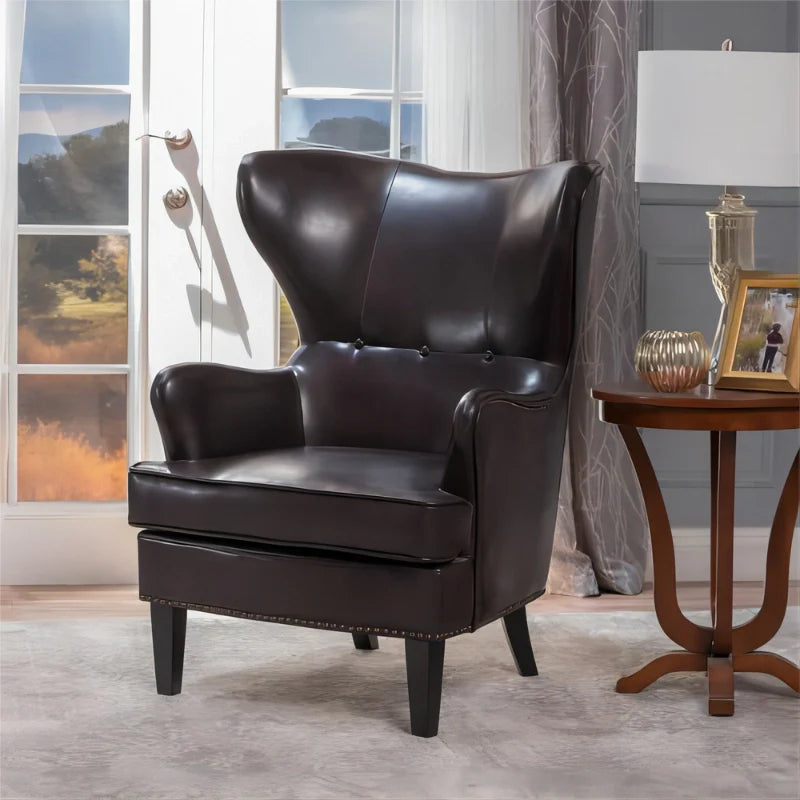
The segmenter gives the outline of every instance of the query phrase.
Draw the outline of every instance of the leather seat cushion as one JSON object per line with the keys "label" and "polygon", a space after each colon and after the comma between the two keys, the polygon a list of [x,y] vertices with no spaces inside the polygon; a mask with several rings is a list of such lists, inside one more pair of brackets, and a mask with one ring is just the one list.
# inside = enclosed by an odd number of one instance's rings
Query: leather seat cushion
{"label": "leather seat cushion", "polygon": [[439,488],[445,468],[444,455],[405,451],[339,447],[297,447],[196,461],[142,462],[131,467],[129,475],[129,522],[141,527],[209,533],[273,543],[368,554],[395,560],[446,562],[472,553],[472,504]]}

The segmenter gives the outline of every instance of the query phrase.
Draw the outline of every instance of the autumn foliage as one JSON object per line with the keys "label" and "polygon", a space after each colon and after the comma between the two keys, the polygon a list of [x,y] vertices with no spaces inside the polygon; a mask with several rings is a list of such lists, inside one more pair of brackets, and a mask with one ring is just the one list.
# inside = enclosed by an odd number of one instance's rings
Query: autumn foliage
{"label": "autumn foliage", "polygon": [[34,425],[20,425],[18,429],[18,497],[19,501],[108,500],[124,500],[126,496],[127,457],[124,445],[112,453],[93,448],[83,435],[72,436],[64,433],[57,422],[45,423],[39,421]]}

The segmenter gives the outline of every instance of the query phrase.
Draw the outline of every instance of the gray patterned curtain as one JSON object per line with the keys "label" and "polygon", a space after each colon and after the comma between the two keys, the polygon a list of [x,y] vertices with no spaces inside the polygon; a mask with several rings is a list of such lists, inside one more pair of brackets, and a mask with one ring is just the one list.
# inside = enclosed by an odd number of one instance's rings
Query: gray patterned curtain
{"label": "gray patterned curtain", "polygon": [[523,24],[529,36],[528,70],[530,75],[529,138],[532,165],[573,158],[598,160],[604,167],[585,312],[581,320],[554,550],[548,589],[556,594],[593,595],[602,589],[631,594],[641,591],[648,550],[647,524],[636,478],[616,427],[600,422],[589,394],[592,386],[632,375],[632,354],[640,328],[640,282],[638,240],[638,198],[634,181],[636,70],[641,5],[639,0],[533,0],[522,4]]}

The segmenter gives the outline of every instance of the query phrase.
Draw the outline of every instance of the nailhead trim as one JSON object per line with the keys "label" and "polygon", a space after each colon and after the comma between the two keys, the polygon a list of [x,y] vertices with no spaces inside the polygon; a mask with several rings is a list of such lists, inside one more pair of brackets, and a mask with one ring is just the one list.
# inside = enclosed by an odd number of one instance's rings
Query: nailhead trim
{"label": "nailhead trim", "polygon": [[544,593],[538,592],[523,600],[513,604],[501,610],[501,611],[497,618],[500,618],[513,611],[521,607],[526,605],[539,597]]}
{"label": "nailhead trim", "polygon": [[259,614],[219,607],[161,599],[145,595],[140,595],[140,600],[170,606],[241,618],[322,629],[351,632],[367,633],[400,638],[411,638],[425,640],[441,640],[453,637],[460,634],[471,631],[471,625],[455,631],[438,634],[421,633],[412,631],[366,626],[354,626],[325,622],[305,620],[297,618]]}

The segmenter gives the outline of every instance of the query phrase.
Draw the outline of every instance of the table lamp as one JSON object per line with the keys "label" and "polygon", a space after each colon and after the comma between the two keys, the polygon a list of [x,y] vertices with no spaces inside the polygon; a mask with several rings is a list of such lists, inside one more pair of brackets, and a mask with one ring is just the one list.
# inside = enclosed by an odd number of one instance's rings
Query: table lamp
{"label": "table lamp", "polygon": [[731,40],[725,40],[720,51],[641,51],[638,63],[638,99],[635,176],[636,182],[717,185],[724,187],[717,206],[707,212],[711,234],[709,261],[712,283],[723,306],[712,349],[709,383],[715,383],[727,318],[728,304],[738,270],[754,268],[754,226],[756,211],[746,206],[737,186],[800,187],[800,54],[733,51]]}

